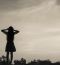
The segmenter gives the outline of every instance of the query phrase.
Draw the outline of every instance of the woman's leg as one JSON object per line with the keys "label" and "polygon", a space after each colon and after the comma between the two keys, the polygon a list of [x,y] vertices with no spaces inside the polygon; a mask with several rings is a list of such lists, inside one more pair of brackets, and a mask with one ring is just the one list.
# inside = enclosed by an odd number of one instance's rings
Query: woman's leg
{"label": "woman's leg", "polygon": [[6,53],[7,63],[9,60],[9,52]]}
{"label": "woman's leg", "polygon": [[11,52],[11,62],[12,64],[13,56],[13,52]]}

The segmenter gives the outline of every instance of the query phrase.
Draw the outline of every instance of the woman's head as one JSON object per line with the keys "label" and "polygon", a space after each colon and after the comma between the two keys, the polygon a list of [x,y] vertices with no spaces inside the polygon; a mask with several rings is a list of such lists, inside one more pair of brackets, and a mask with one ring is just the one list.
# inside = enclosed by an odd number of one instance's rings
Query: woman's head
{"label": "woman's head", "polygon": [[14,29],[11,25],[8,29],[8,31],[14,31]]}

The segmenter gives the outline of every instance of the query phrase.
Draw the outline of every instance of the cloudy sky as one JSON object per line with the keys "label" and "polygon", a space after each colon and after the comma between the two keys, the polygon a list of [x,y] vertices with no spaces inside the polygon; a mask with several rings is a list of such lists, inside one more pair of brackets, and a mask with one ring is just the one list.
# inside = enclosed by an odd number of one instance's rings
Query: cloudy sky
{"label": "cloudy sky", "polygon": [[[32,59],[40,59],[42,60],[49,59],[54,62],[55,61],[60,61],[60,0],[0,0],[0,30],[6,28],[7,28],[11,25],[16,29],[20,31],[20,33],[16,35],[15,36],[15,45],[17,50],[15,54],[14,52],[14,59],[21,59],[19,58],[23,57],[29,61]],[[5,54],[6,38],[6,37],[1,31],[0,33],[0,56]]]}

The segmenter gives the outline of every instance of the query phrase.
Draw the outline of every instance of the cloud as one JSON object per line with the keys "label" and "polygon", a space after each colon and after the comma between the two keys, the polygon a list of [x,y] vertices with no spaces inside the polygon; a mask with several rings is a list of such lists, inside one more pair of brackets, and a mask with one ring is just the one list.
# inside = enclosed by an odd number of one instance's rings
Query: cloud
{"label": "cloud", "polygon": [[39,5],[46,0],[0,0],[0,10],[3,11],[7,11],[19,9],[31,7]]}
{"label": "cloud", "polygon": [[60,5],[60,0],[56,0],[57,5]]}

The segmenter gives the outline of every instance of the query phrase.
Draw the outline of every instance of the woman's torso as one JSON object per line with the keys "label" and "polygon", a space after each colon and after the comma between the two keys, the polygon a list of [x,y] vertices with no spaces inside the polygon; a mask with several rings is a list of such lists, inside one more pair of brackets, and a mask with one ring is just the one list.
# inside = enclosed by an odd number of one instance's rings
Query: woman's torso
{"label": "woman's torso", "polygon": [[7,43],[13,43],[14,41],[14,33],[12,32],[8,32],[7,37]]}

